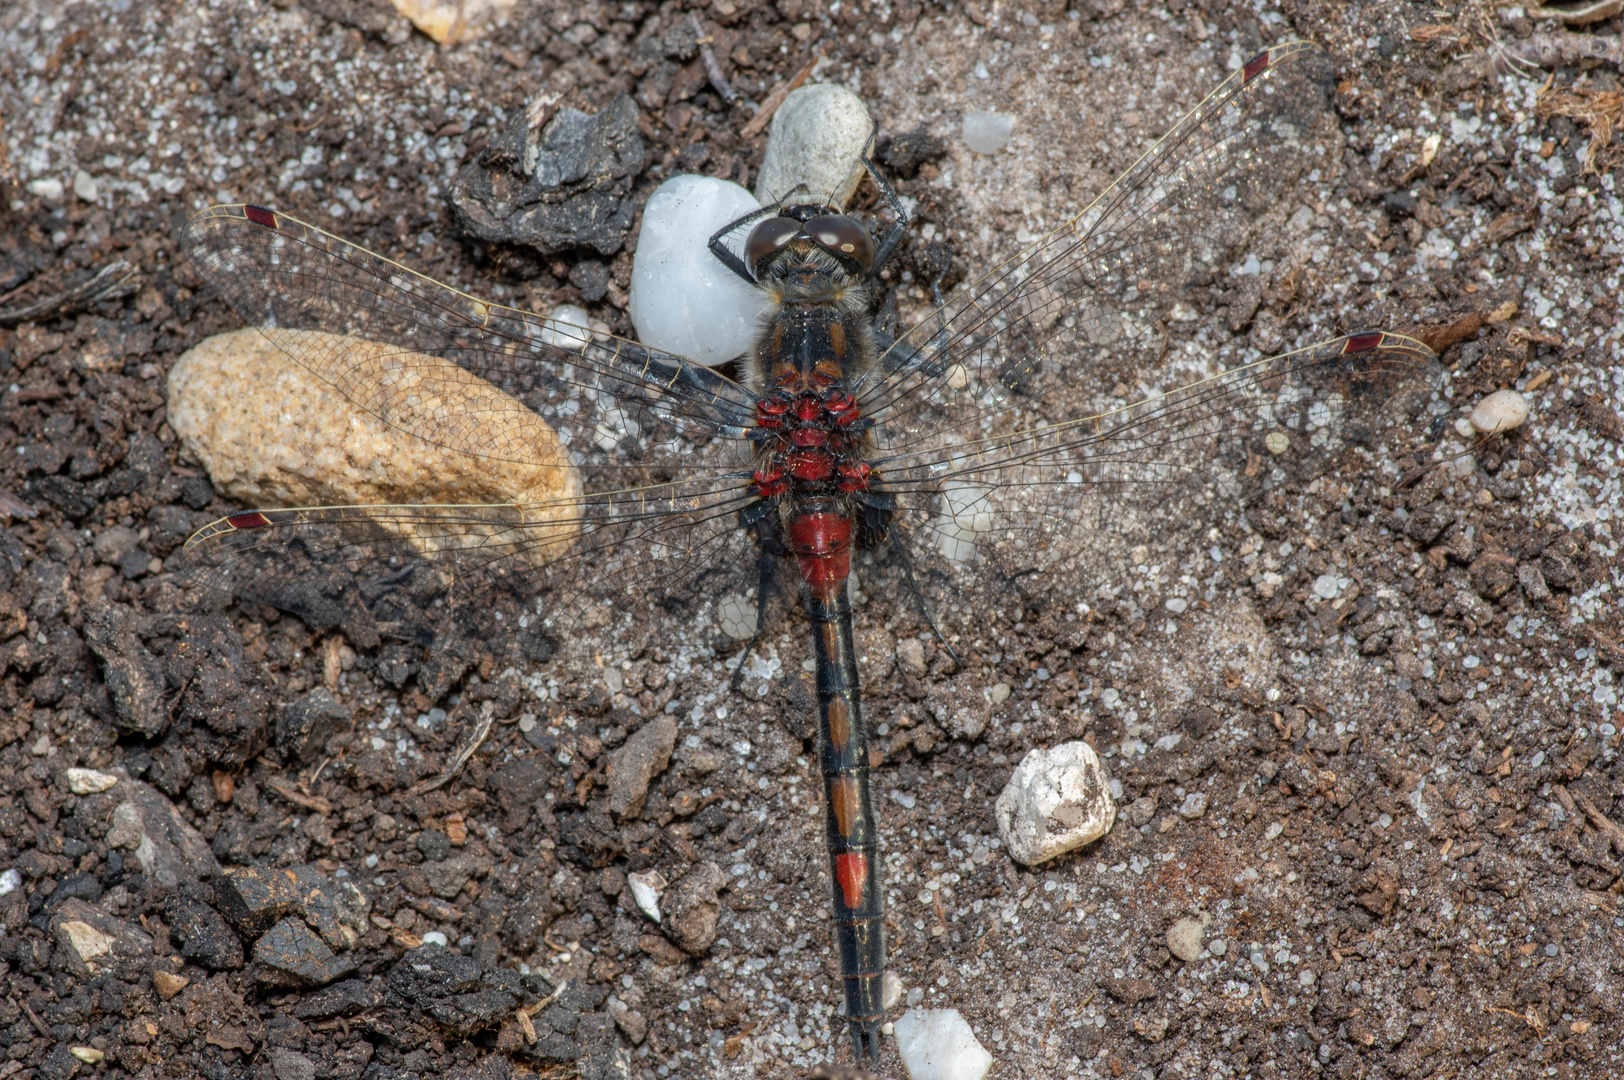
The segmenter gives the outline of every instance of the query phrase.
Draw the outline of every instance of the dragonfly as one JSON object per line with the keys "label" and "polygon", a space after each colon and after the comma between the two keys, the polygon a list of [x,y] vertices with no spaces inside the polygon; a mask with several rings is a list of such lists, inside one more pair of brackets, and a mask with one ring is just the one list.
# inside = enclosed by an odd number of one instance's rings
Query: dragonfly
{"label": "dragonfly", "polygon": [[[1423,343],[1376,328],[1223,367],[1197,343],[1177,355],[1204,365],[1178,385],[1129,398],[1119,380],[1152,370],[1168,350],[1167,312],[1190,295],[1221,290],[1259,218],[1335,158],[1327,55],[1312,43],[1290,42],[1259,53],[1225,79],[1080,212],[988,271],[968,279],[895,337],[873,322],[882,271],[905,237],[908,213],[868,158],[863,163],[892,210],[883,233],[827,204],[772,205],[738,220],[710,240],[718,259],[767,293],[769,315],[737,378],[658,349],[611,336],[587,336],[538,314],[480,300],[272,209],[243,205],[210,207],[186,225],[181,246],[206,280],[294,360],[338,388],[351,403],[417,440],[497,465],[547,458],[579,478],[537,503],[266,508],[229,515],[197,532],[182,556],[207,589],[279,606],[365,646],[400,638],[448,653],[544,664],[587,642],[644,631],[676,637],[719,617],[724,597],[753,598],[756,646],[765,627],[797,598],[810,630],[832,921],[851,1042],[858,1060],[879,1055],[885,951],[879,829],[870,789],[871,754],[854,641],[854,580],[869,609],[906,606],[948,646],[968,647],[985,615],[976,598],[1066,581],[1119,590],[1141,550],[1176,552],[1259,501],[1422,438],[1440,369]],[[459,385],[475,375],[508,395],[459,410]],[[558,434],[551,449],[515,434],[538,415]]]}

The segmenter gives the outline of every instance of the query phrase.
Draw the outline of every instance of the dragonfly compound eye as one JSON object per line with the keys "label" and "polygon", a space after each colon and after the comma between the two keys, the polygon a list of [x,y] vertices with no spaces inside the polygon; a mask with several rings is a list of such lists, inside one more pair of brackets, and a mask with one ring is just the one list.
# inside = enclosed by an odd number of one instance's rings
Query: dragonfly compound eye
{"label": "dragonfly compound eye", "polygon": [[874,261],[874,248],[872,239],[866,228],[855,219],[844,215],[821,215],[806,222],[803,228],[805,234],[820,246],[834,255],[853,262],[864,271],[871,269]]}
{"label": "dragonfly compound eye", "polygon": [[801,232],[801,223],[790,218],[779,216],[765,219],[753,229],[747,241],[745,251],[746,259],[751,272],[759,278],[766,263],[778,251]]}

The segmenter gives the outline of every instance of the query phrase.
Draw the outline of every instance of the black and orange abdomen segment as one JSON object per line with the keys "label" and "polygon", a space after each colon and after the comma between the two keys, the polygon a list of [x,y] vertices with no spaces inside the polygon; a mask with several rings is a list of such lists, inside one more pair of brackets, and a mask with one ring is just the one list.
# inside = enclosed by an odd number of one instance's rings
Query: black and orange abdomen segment
{"label": "black and orange abdomen segment", "polygon": [[860,1057],[877,1051],[878,1028],[883,1019],[882,988],[884,957],[880,869],[876,850],[877,828],[870,794],[867,732],[863,724],[849,603],[842,574],[838,589],[821,589],[809,579],[802,597],[813,628],[827,840],[833,886],[832,906],[846,999],[846,1014]]}

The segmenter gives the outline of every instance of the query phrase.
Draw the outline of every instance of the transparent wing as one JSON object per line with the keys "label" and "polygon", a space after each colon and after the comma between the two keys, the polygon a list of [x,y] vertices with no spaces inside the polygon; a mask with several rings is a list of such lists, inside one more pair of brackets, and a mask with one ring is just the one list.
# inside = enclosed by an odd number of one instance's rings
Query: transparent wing
{"label": "transparent wing", "polygon": [[[990,390],[997,401],[1032,392],[1032,379],[1044,369],[1079,370],[1111,362],[1115,353],[1130,367],[1157,338],[1158,310],[1190,287],[1211,282],[1266,208],[1277,203],[1300,177],[1330,162],[1329,65],[1322,49],[1297,41],[1260,53],[1216,88],[1076,217],[959,291],[942,312],[914,325],[870,372],[860,394],[865,412],[890,428],[928,438],[945,422],[934,406],[944,406],[969,392],[979,400]],[[978,424],[992,400],[969,421]]]}
{"label": "transparent wing", "polygon": [[741,592],[757,567],[753,544],[736,519],[749,494],[737,483],[716,478],[522,505],[396,505],[300,508],[243,512],[211,523],[186,541],[181,569],[217,601],[236,596],[294,611],[319,630],[339,628],[357,645],[372,646],[385,639],[411,641],[470,660],[540,660],[580,640],[574,628],[617,621],[658,600],[667,614],[682,606],[713,606],[718,596]]}
{"label": "transparent wing", "polygon": [[[746,389],[707,367],[621,339],[587,340],[579,329],[532,313],[481,301],[286,215],[253,206],[220,204],[191,218],[181,236],[181,247],[207,281],[244,317],[299,363],[333,385],[358,407],[431,444],[491,460],[529,460],[527,447],[514,442],[526,409],[542,416],[576,454],[609,454],[598,461],[606,467],[640,463],[652,454],[680,464],[690,455],[666,452],[668,439],[737,438],[754,425],[754,398]],[[447,360],[508,392],[516,400],[468,414],[444,405],[457,396],[457,375],[448,365],[423,365],[423,353]]]}
{"label": "transparent wing", "polygon": [[986,578],[1007,581],[1032,573],[1073,575],[1095,589],[1118,584],[1147,551],[1159,555],[1189,552],[1197,533],[1232,519],[1277,490],[1299,491],[1350,455],[1368,460],[1430,437],[1427,410],[1441,376],[1435,356],[1419,341],[1393,334],[1371,333],[1338,338],[1242,367],[1123,408],[1066,416],[1064,392],[1042,396],[1045,417],[1003,409],[990,429],[968,440],[946,425],[945,438],[922,446],[907,437],[882,445],[874,464],[884,490],[898,502],[894,540],[938,595],[951,596],[969,579]]}

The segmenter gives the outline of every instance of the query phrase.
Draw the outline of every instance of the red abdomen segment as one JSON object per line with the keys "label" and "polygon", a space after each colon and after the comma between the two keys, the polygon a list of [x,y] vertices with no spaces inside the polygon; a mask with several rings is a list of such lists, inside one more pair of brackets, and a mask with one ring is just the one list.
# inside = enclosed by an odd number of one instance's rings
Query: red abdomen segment
{"label": "red abdomen segment", "polygon": [[804,582],[803,603],[812,624],[817,677],[821,761],[825,794],[826,837],[833,883],[832,905],[846,1001],[846,1014],[859,1058],[878,1055],[878,1029],[883,1020],[882,989],[884,958],[880,880],[876,848],[877,829],[870,795],[867,733],[862,719],[850,607],[845,587],[850,565],[851,521],[834,513],[808,512],[791,521],[789,534]]}
{"label": "red abdomen segment", "polygon": [[827,602],[837,596],[844,596],[845,582],[850,570],[851,520],[833,512],[814,511],[800,515],[792,521],[789,527],[791,550],[798,563],[802,577],[815,596]]}

